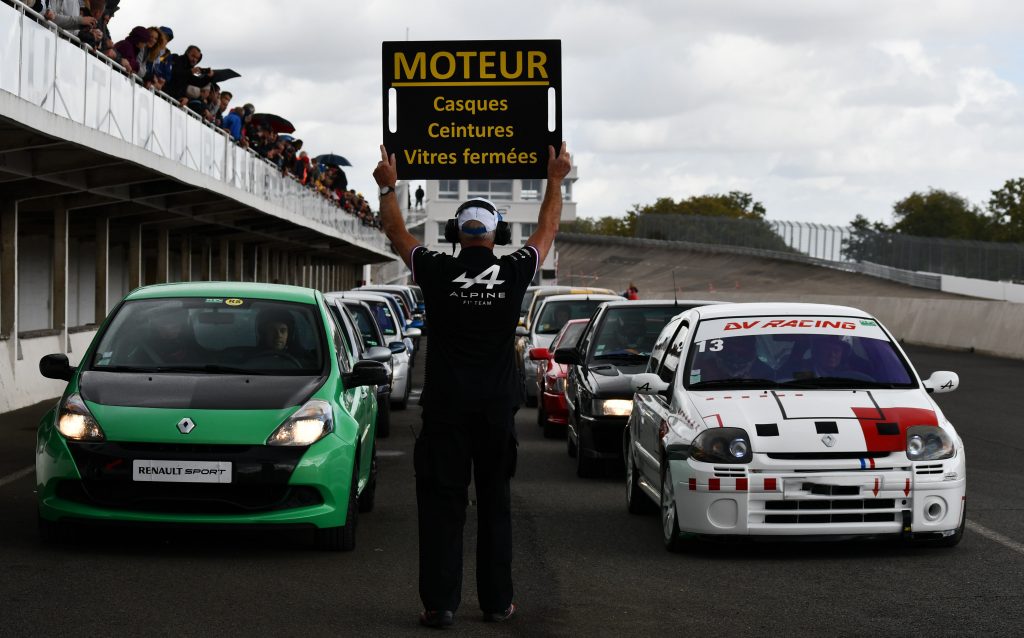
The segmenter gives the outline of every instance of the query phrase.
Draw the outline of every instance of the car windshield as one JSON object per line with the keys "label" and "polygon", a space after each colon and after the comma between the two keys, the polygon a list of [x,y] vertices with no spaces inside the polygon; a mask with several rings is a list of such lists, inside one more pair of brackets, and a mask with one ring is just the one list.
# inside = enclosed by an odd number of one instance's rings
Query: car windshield
{"label": "car windshield", "polygon": [[374,321],[368,309],[363,305],[345,304],[350,311],[361,334],[364,342],[367,347],[383,346],[379,339],[378,332],[373,325]]}
{"label": "car windshield", "polygon": [[536,325],[536,334],[554,335],[571,319],[590,318],[598,306],[606,301],[605,299],[589,299],[581,294],[579,300],[559,300],[546,302],[540,312]]}
{"label": "car windshield", "polygon": [[121,372],[196,372],[250,374],[309,375],[320,374],[327,364],[323,323],[315,305],[261,299],[233,298],[167,298],[129,301],[122,305],[107,327],[91,361],[90,369]]}
{"label": "car windshield", "polygon": [[588,325],[588,321],[574,321],[567,324],[553,342],[551,348],[552,351],[558,348],[565,347],[572,347],[578,342],[581,335]]}
{"label": "car windshield", "polygon": [[671,318],[682,311],[679,307],[639,306],[637,307],[617,307],[609,308],[603,317],[601,325],[595,337],[591,351],[590,360],[609,360],[620,359],[626,361],[636,360],[646,362],[661,331]]}
{"label": "car windshield", "polygon": [[388,303],[384,301],[375,301],[372,300],[365,302],[370,306],[376,322],[384,335],[389,336],[397,335],[397,331],[392,311]]}
{"label": "car windshield", "polygon": [[536,293],[536,290],[528,290],[524,295],[523,300],[521,304],[520,311],[520,316],[524,318],[528,311],[531,303]]}
{"label": "car windshield", "polygon": [[740,387],[751,388],[858,389],[917,388],[910,366],[875,320],[856,317],[765,316],[705,321],[700,323],[689,352],[684,376],[686,387],[691,389]]}

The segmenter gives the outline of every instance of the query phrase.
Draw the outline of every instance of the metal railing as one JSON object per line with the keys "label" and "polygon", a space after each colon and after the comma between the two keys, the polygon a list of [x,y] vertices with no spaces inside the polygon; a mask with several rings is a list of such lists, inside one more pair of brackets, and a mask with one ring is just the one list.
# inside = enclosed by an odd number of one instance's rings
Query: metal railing
{"label": "metal railing", "polygon": [[1017,243],[987,242],[914,236],[869,230],[857,231],[838,226],[814,223],[657,214],[645,214],[638,219],[635,234],[639,238],[724,246],[731,246],[774,252],[781,255],[794,253],[847,268],[856,264],[863,265],[870,270],[892,274],[897,280],[908,275],[893,273],[930,273],[996,281],[1024,281],[1024,245]]}
{"label": "metal railing", "polygon": [[0,91],[8,92],[58,116],[141,148],[266,201],[288,212],[319,223],[337,231],[343,238],[356,240],[385,252],[388,247],[382,234],[313,190],[282,174],[278,168],[252,151],[236,144],[227,132],[208,123],[164,94],[144,88],[134,75],[127,75],[118,64],[85,46],[73,35],[46,21],[32,10],[17,2],[12,5],[0,0]]}

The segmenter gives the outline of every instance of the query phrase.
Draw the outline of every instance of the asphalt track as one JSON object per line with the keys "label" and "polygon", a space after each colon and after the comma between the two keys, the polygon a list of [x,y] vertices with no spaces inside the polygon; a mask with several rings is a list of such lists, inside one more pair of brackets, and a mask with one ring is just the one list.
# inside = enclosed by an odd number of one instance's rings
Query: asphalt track
{"label": "asphalt track", "polygon": [[[911,356],[922,375],[945,368],[960,372],[962,389],[937,398],[965,439],[968,461],[969,528],[956,549],[919,548],[884,542],[789,544],[704,544],[689,554],[673,555],[662,549],[658,519],[627,514],[622,482],[616,474],[594,480],[577,479],[563,443],[542,438],[532,409],[521,410],[518,421],[521,444],[518,476],[513,480],[516,596],[522,613],[506,626],[481,623],[474,589],[474,526],[471,506],[466,536],[466,584],[453,635],[596,636],[834,636],[1021,636],[1024,622],[1024,492],[1021,488],[1024,448],[1020,383],[1024,378],[1024,362],[911,347]],[[80,534],[71,544],[42,547],[36,537],[32,465],[35,423],[45,404],[0,416],[0,635],[244,635],[363,636],[430,635],[417,624],[417,548],[411,453],[419,409],[393,413],[392,437],[380,442],[381,476],[375,512],[361,516],[354,553],[318,553],[306,535],[259,532],[132,530]]]}

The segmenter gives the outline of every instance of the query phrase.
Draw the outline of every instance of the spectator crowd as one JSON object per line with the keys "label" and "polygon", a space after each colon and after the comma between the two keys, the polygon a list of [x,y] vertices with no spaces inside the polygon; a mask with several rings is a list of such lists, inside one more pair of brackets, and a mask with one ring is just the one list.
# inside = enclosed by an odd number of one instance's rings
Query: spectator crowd
{"label": "spectator crowd", "polygon": [[279,131],[281,118],[259,114],[251,103],[229,108],[235,97],[230,91],[222,90],[220,83],[239,75],[199,65],[204,56],[198,46],[190,45],[181,53],[174,53],[169,44],[176,38],[173,29],[167,26],[133,27],[124,39],[114,41],[109,26],[122,0],[18,0],[51,22],[74,35],[88,47],[102,54],[136,77],[145,87],[165,94],[213,126],[224,129],[236,143],[251,150],[275,165],[282,173],[327,198],[343,210],[359,218],[364,225],[380,228],[379,215],[372,211],[368,202],[360,193],[348,189],[347,178],[341,166],[322,162],[309,156],[302,140]]}

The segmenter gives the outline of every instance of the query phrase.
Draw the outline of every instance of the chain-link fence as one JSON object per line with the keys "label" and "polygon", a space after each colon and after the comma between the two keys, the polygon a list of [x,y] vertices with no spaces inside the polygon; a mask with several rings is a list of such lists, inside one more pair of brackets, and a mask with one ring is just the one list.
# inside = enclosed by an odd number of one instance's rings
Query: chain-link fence
{"label": "chain-link fence", "polygon": [[844,227],[813,223],[656,214],[639,216],[635,233],[638,238],[655,239],[740,247],[771,251],[786,255],[798,254],[831,262],[872,264],[913,272],[925,272],[996,281],[1024,281],[1024,245],[1017,243],[986,242],[911,236],[866,230],[853,231]]}

